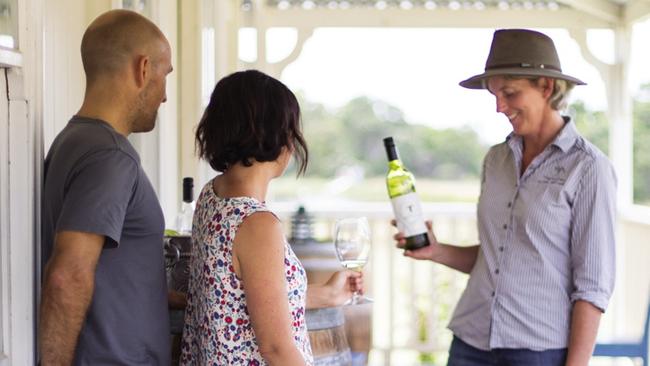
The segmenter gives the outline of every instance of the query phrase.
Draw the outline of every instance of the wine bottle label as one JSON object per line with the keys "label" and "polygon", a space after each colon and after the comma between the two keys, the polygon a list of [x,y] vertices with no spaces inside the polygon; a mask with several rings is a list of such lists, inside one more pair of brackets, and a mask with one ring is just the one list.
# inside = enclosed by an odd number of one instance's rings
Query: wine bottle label
{"label": "wine bottle label", "polygon": [[398,229],[407,237],[421,234],[427,231],[422,214],[420,202],[416,193],[412,192],[407,194],[392,198],[391,201],[396,219]]}

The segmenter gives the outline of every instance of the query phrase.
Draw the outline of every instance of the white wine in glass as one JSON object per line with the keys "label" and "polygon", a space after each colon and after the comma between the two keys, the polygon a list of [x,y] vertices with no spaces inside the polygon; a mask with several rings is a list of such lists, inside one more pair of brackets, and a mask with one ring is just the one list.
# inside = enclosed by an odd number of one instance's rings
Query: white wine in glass
{"label": "white wine in glass", "polygon": [[[343,267],[350,270],[361,272],[368,260],[371,247],[370,228],[366,217],[349,218],[341,219],[336,222],[334,231],[335,243],[334,241],[337,256]],[[369,297],[362,296],[355,292],[352,298],[343,305],[349,305],[369,303],[374,302]]]}

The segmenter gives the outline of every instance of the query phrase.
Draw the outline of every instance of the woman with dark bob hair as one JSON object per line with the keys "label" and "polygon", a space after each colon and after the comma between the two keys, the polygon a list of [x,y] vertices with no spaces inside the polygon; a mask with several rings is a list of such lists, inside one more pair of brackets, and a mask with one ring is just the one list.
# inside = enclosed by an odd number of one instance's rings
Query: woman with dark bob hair
{"label": "woman with dark bob hair", "polygon": [[301,132],[300,109],[294,94],[279,81],[259,71],[250,70],[231,74],[217,83],[196,133],[198,153],[216,170],[222,173],[206,184],[199,196],[194,217],[192,238],[193,248],[182,349],[181,363],[188,365],[311,365],[313,361],[305,320],[305,309],[342,305],[356,291],[362,289],[361,274],[350,271],[338,271],[323,285],[308,285],[305,271],[286,240],[279,220],[265,205],[266,191],[271,180],[283,174],[293,154],[299,162],[299,174],[305,171],[308,159],[307,147]]}

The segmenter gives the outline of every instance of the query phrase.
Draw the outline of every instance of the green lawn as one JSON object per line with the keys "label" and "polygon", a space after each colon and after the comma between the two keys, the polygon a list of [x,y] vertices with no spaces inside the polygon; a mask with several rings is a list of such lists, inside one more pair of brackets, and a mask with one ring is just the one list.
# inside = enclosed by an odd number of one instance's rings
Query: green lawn
{"label": "green lawn", "polygon": [[[273,181],[269,192],[275,201],[286,201],[303,200],[310,198],[351,200],[364,201],[383,201],[388,200],[384,177],[373,178],[367,178],[362,181],[350,185],[345,189],[341,189],[343,185],[334,185],[328,180],[320,178],[306,178],[302,177],[297,179],[293,176],[284,176]],[[479,182],[475,180],[453,181],[424,179],[416,180],[417,191],[423,202],[476,202],[479,194]]]}

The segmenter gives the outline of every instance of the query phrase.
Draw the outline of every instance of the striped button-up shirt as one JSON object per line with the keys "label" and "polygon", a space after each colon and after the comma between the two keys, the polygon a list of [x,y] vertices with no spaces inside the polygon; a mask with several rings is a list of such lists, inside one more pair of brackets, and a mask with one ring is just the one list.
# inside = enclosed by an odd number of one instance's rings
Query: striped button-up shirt
{"label": "striped button-up shirt", "polygon": [[478,210],[479,252],[467,286],[457,306],[449,327],[454,334],[470,345],[483,350],[499,348],[522,348],[536,351],[568,347],[572,304],[577,300],[584,300],[604,311],[613,289],[615,276],[615,248],[614,237],[616,180],[613,168],[605,155],[579,135],[573,123],[567,119],[564,127],[553,142],[531,162],[521,175],[523,143],[522,137],[511,134],[506,141],[491,148],[484,161]]}

